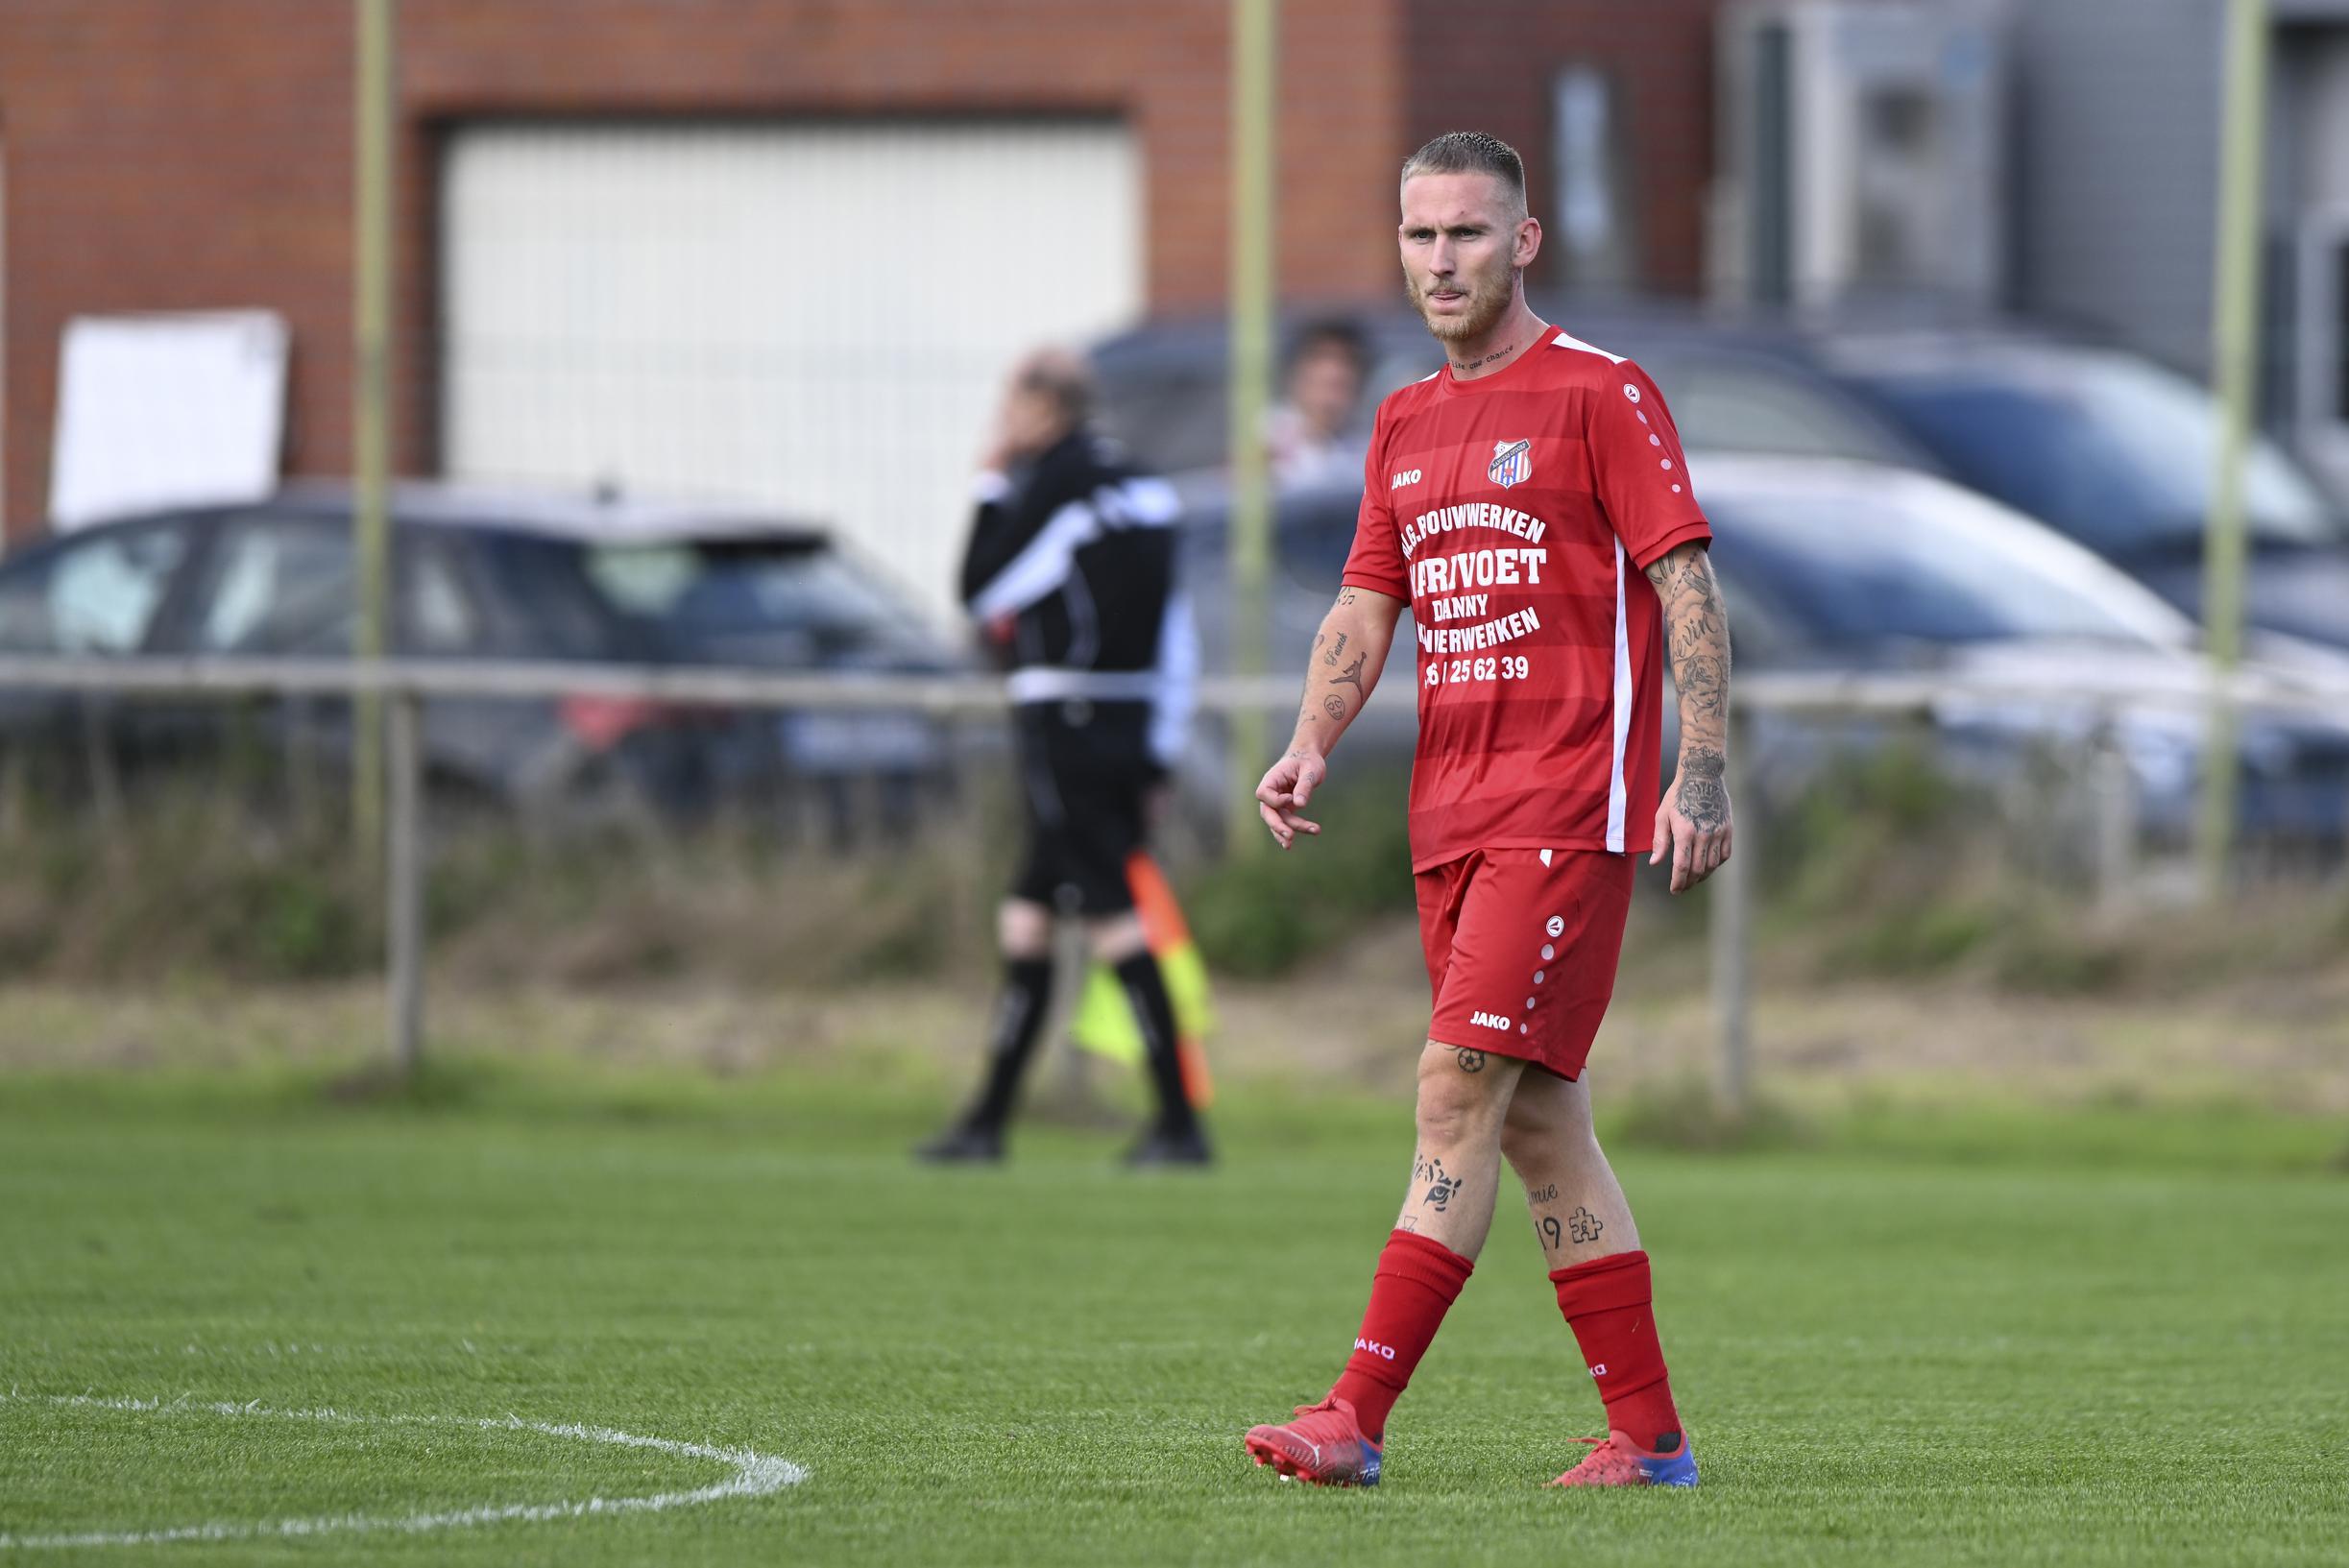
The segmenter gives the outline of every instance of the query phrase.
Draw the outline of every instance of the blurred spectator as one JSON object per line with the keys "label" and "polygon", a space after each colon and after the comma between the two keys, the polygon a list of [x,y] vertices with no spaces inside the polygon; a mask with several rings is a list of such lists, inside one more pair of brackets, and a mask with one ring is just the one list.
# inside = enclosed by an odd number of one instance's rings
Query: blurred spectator
{"label": "blurred spectator", "polygon": [[1014,373],[976,490],[979,505],[960,578],[960,595],[1008,666],[1027,841],[1023,860],[998,918],[1005,985],[990,1025],[989,1059],[978,1098],[962,1117],[916,1153],[940,1162],[1000,1161],[1017,1090],[1051,1008],[1054,916],[1081,917],[1093,958],[1110,968],[1136,1020],[1158,1105],[1157,1120],[1126,1156],[1133,1165],[1207,1164],[1210,1151],[1184,1087],[1174,1005],[1128,886],[1127,860],[1143,846],[1148,802],[1178,746],[1197,653],[1188,609],[1174,586],[1176,496],[1166,481],[1138,470],[1124,450],[1090,427],[1095,386],[1076,356],[1052,349],[1029,355]]}
{"label": "blurred spectator", "polygon": [[1368,447],[1357,422],[1369,366],[1369,345],[1359,327],[1345,319],[1329,319],[1307,326],[1292,349],[1286,374],[1283,400],[1268,415],[1267,435],[1271,471],[1283,488],[1360,478]]}

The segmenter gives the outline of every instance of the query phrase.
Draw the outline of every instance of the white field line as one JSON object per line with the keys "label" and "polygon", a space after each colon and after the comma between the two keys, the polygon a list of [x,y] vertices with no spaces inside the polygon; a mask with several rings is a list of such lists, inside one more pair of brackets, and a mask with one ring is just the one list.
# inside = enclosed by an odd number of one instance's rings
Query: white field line
{"label": "white field line", "polygon": [[15,1535],[0,1533],[0,1551],[159,1544],[187,1540],[219,1541],[275,1537],[303,1537],[339,1532],[392,1532],[414,1533],[515,1521],[547,1521],[596,1515],[660,1511],[727,1500],[765,1496],[806,1480],[811,1472],[797,1463],[755,1452],[642,1435],[604,1427],[527,1421],[515,1416],[475,1418],[416,1414],[376,1415],[331,1410],[279,1410],[254,1403],[206,1403],[68,1395],[38,1396],[0,1392],[0,1401],[130,1411],[180,1412],[359,1425],[432,1425],[529,1433],[622,1447],[642,1448],[731,1465],[736,1474],[714,1484],[690,1490],[636,1496],[485,1507],[401,1515],[344,1514],[247,1523],[220,1522],[160,1530]]}

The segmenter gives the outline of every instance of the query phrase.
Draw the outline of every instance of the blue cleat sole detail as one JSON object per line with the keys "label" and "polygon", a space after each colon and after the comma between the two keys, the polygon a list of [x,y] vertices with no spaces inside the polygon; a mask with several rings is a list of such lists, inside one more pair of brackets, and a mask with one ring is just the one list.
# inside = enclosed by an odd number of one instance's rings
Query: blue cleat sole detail
{"label": "blue cleat sole detail", "polygon": [[1639,1463],[1651,1485],[1687,1487],[1696,1487],[1699,1482],[1697,1465],[1691,1448],[1684,1447],[1680,1454],[1664,1459],[1640,1458]]}

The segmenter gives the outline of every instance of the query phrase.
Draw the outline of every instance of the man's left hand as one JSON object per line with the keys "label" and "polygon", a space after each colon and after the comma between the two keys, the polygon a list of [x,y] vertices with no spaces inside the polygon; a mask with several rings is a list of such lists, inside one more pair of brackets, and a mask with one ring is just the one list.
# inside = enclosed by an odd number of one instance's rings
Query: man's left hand
{"label": "man's left hand", "polygon": [[1677,894],[1700,882],[1730,858],[1732,845],[1731,803],[1714,753],[1704,765],[1691,769],[1685,757],[1655,816],[1651,865],[1660,863],[1669,856],[1671,862],[1670,891]]}

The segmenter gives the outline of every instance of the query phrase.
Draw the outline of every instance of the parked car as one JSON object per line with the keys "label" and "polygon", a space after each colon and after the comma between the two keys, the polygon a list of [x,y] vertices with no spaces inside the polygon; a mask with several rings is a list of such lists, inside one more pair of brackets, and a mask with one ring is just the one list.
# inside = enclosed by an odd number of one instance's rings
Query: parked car
{"label": "parked car", "polygon": [[[884,581],[818,530],[783,521],[610,500],[404,484],[394,491],[392,646],[411,658],[718,664],[785,671],[946,671],[964,663]],[[893,796],[882,815],[951,779],[949,748],[932,721],[909,713],[731,712],[589,696],[559,700],[436,699],[426,705],[423,737],[428,784],[438,792],[521,810],[699,812],[719,805],[812,792],[831,831],[846,831],[852,798],[874,779]],[[0,652],[58,656],[343,657],[351,649],[356,620],[350,493],[340,486],[295,485],[266,503],[158,513],[51,537],[0,560]],[[351,742],[348,701],[336,698],[214,699],[84,698],[59,691],[0,691],[0,743],[68,772],[87,764],[91,734],[125,779],[221,758],[224,748],[258,740],[302,768],[345,771]]]}
{"label": "parked car", "polygon": [[[2196,809],[2208,673],[2193,625],[2142,584],[2028,518],[1962,487],[1914,470],[1839,459],[1694,452],[1689,460],[1698,492],[1717,530],[1712,555],[1729,599],[1739,671],[1932,675],[1951,688],[1929,716],[1937,758],[1958,775],[1996,788],[2013,784],[2049,749],[2080,761],[2092,742],[2116,746],[2128,770],[2140,825],[2158,840],[2183,840]],[[2337,848],[2349,827],[2349,722],[2293,708],[2246,712],[2239,738],[2241,822],[2248,832]],[[1278,677],[1301,670],[1352,542],[1361,494],[1351,485],[1295,490],[1275,496],[1268,667]],[[1747,761],[1757,784],[1773,796],[1797,791],[1841,756],[1883,746],[1903,726],[1882,719],[1755,714]],[[1198,606],[1208,674],[1228,670],[1230,595],[1227,485],[1219,474],[1180,480],[1186,503],[1181,568]],[[1415,648],[1407,616],[1392,648],[1378,699],[1347,734],[1349,754],[1406,758],[1416,737]],[[1229,786],[1230,764],[1208,735],[1185,760],[1192,793],[1206,798]],[[2279,690],[2297,685],[2293,671],[2276,671]],[[2046,689],[2046,697],[2016,698],[2012,688]],[[1667,703],[1667,755],[1677,729]]]}
{"label": "parked car", "polygon": [[[2217,421],[2204,389],[2144,359],[2114,350],[2014,333],[1911,333],[1785,339],[1768,353],[1738,357],[1691,346],[1663,350],[1653,367],[1691,442],[1721,449],[1811,452],[1885,460],[1940,473],[2033,517],[2119,567],[2192,617],[2202,614],[2204,524],[2213,479]],[[2349,650],[2349,527],[2321,485],[2281,447],[2262,439],[2247,451],[2243,495],[2249,551],[2245,584],[2245,624],[2268,635],[2261,651],[2268,659],[2292,659],[2296,639]]]}
{"label": "parked car", "polygon": [[[1951,688],[1931,713],[1938,752],[1947,764],[1988,784],[2011,782],[2036,746],[2084,747],[2102,735],[2127,762],[2140,824],[2159,837],[2183,838],[2194,818],[2210,674],[2192,623],[2126,574],[2022,515],[1954,484],[1910,470],[1845,460],[1694,453],[1690,472],[1717,535],[1711,552],[1730,608],[1736,664],[1742,672],[1931,673]],[[2241,824],[2247,832],[2339,847],[2349,829],[2349,717],[2281,703],[2245,712],[2238,739]],[[1840,748],[1880,741],[1883,725],[1787,720],[1757,724],[1755,762],[1783,788]],[[2290,671],[2272,675],[2280,694],[2297,685]],[[2010,688],[2045,689],[2046,696],[2015,696]]]}
{"label": "parked car", "polygon": [[[2213,470],[2216,408],[2203,388],[2142,357],[2008,322],[1958,328],[1809,327],[1767,321],[1727,321],[1675,307],[1540,300],[1536,308],[1587,339],[1637,359],[1664,391],[1685,446],[1715,451],[1847,458],[1910,468],[1954,480],[2031,516],[2101,556],[2191,616],[2200,615],[2202,533]],[[2349,527],[2335,497],[2284,449],[2263,439],[2248,453],[2245,495],[2250,550],[2245,614],[2256,657],[2337,671],[2349,643]],[[1146,459],[1173,470],[1223,464],[1224,336],[1213,323],[1157,322],[1103,342],[1093,352],[1107,407]],[[1441,350],[1409,313],[1378,310],[1360,317],[1375,359],[1366,402],[1441,365]]]}

